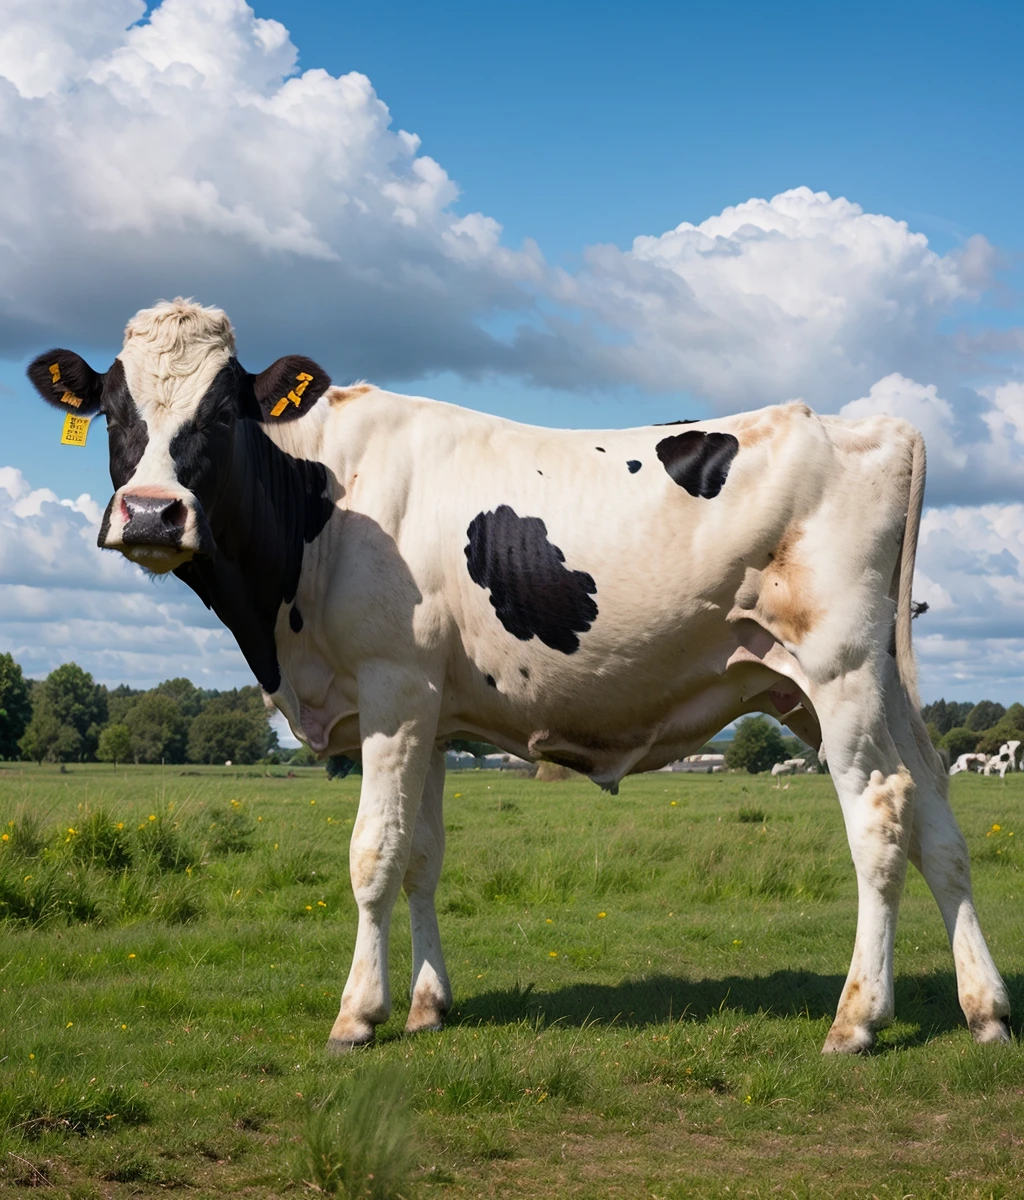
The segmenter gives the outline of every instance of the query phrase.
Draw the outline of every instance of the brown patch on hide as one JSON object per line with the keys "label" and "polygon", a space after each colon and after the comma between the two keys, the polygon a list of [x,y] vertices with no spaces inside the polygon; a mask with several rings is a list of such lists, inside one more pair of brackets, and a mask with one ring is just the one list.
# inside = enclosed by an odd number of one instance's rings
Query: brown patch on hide
{"label": "brown patch on hide", "polygon": [[370,848],[360,852],[355,858],[351,865],[351,879],[354,892],[367,887],[373,883],[381,856],[376,849]]}
{"label": "brown patch on hide", "polygon": [[879,833],[888,842],[895,844],[902,842],[911,813],[915,786],[908,770],[901,766],[895,774],[883,778],[879,771],[872,772],[865,794],[865,800],[877,818],[877,823],[873,831]]}
{"label": "brown patch on hide", "polygon": [[815,627],[823,614],[813,599],[813,573],[799,556],[797,550],[803,529],[798,525],[792,525],[786,530],[761,575],[756,611],[759,621],[783,642],[799,644]]}
{"label": "brown patch on hide", "polygon": [[326,393],[329,404],[333,406],[338,406],[375,390],[374,386],[366,383],[360,383],[344,387],[331,387]]}

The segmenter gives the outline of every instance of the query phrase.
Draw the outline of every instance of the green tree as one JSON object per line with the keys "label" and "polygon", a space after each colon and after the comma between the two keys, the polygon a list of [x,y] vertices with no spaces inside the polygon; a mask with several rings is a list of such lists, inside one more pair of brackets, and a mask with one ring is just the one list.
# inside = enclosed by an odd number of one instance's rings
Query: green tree
{"label": "green tree", "polygon": [[36,761],[77,761],[92,758],[95,753],[100,730],[107,717],[107,698],[105,689],[95,684],[92,676],[74,663],[66,663],[52,672],[33,696],[33,715],[19,744],[23,753]]}
{"label": "green tree", "polygon": [[143,692],[123,684],[108,691],[107,699],[108,703],[107,719],[110,724],[122,723],[127,712]]}
{"label": "green tree", "polygon": [[956,727],[951,729],[943,736],[941,744],[948,752],[952,763],[962,754],[975,752],[981,736],[979,733],[965,727]]}
{"label": "green tree", "polygon": [[975,707],[974,703],[969,701],[965,702],[947,701],[941,699],[923,707],[921,713],[926,724],[934,724],[940,735],[946,734],[951,728],[964,726],[969,712]]}
{"label": "green tree", "polygon": [[753,774],[768,770],[777,763],[787,758],[787,748],[779,728],[762,715],[744,719],[738,725],[733,739],[726,753],[726,765],[731,768],[744,769]]}
{"label": "green tree", "polygon": [[[288,761],[288,765],[299,767],[316,766],[319,761],[316,754],[307,745],[302,745],[293,753]],[[328,771],[331,765],[328,761]]]}
{"label": "green tree", "polygon": [[127,725],[120,723],[107,725],[101,732],[98,740],[97,757],[100,762],[124,763],[132,760],[132,750],[131,733]]}
{"label": "green tree", "polygon": [[188,757],[190,761],[202,763],[222,763],[229,760],[235,763],[251,764],[266,756],[276,744],[276,734],[269,725],[265,711],[255,712],[250,708],[234,709],[215,706],[206,707],[192,722],[188,738]]}
{"label": "green tree", "polygon": [[0,759],[11,760],[20,757],[18,744],[30,721],[32,713],[29,690],[20,666],[10,653],[0,654]]}
{"label": "green tree", "polygon": [[154,691],[162,695],[168,696],[176,702],[181,712],[187,719],[191,719],[198,715],[203,706],[203,693],[187,678],[179,677],[158,684]]}
{"label": "green tree", "polygon": [[124,716],[124,725],[130,730],[132,755],[135,762],[150,763],[168,762],[180,763],[185,761],[189,730],[189,725],[177,702],[169,696],[155,689],[140,696]]}
{"label": "green tree", "polygon": [[1024,740],[1024,732],[1012,720],[1008,720],[1008,713],[996,725],[982,733],[975,748],[979,752],[987,754],[994,754],[998,752],[1002,744],[1015,740]]}
{"label": "green tree", "polygon": [[964,722],[967,729],[980,733],[996,725],[1006,712],[1006,708],[997,702],[986,700],[982,700],[971,709]]}
{"label": "green tree", "polygon": [[1009,725],[1018,732],[1024,733],[1024,704],[1017,702],[1009,707],[1001,720],[1000,724],[1005,723]]}

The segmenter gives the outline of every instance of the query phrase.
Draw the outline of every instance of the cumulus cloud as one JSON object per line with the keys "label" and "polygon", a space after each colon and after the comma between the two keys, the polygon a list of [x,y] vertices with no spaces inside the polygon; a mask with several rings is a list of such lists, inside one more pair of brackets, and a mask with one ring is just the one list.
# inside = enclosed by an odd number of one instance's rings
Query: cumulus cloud
{"label": "cumulus cloud", "polygon": [[163,0],[146,16],[142,0],[10,0],[0,60],[0,150],[6,185],[0,194],[0,353],[18,356],[56,342],[112,347],[127,316],[161,296],[191,295],[229,310],[252,368],[281,352],[319,356],[338,378],[408,379],[439,371],[500,373],[563,389],[632,387],[692,395],[720,409],[749,408],[798,396],[831,411],[894,371],[943,386],[984,352],[977,336],[951,337],[942,324],[990,286],[999,256],[982,236],[943,256],[904,223],[805,187],[746,202],[655,236],[637,237],[630,248],[590,246],[575,274],[550,267],[532,243],[510,249],[494,216],[459,212],[457,185],[411,133],[392,128],[387,107],[364,75],[297,69],[298,53],[281,23],[258,18],[244,0]]}
{"label": "cumulus cloud", "polygon": [[853,419],[879,413],[903,417],[923,432],[928,450],[928,501],[933,504],[964,503],[1018,499],[1024,491],[1024,383],[1010,382],[984,389],[961,400],[959,411],[932,385],[921,384],[896,372],[874,383],[866,395],[841,407],[840,415]]}
{"label": "cumulus cloud", "polygon": [[50,488],[33,489],[17,469],[0,467],[0,640],[30,676],[41,677],[63,662],[76,661],[103,683],[150,686],[166,678],[186,674],[201,686],[221,688],[253,683],[253,678],[229,634],[188,589],[177,580],[155,581],[119,554],[103,553],[95,546],[101,509],[88,494],[74,500],[60,499]]}
{"label": "cumulus cloud", "polygon": [[632,382],[653,389],[686,389],[728,409],[747,408],[800,396],[827,411],[893,369],[931,379],[955,368],[961,354],[939,332],[939,323],[962,303],[975,300],[991,275],[995,253],[983,237],[974,238],[957,254],[940,256],[902,221],[863,211],[857,204],[800,186],[768,200],[750,199],[696,225],[685,222],[658,237],[638,237],[627,251],[604,245],[589,248],[582,272],[558,277],[557,294],[565,305],[583,311],[587,319],[522,334],[537,356],[536,375],[546,379],[562,371],[564,384],[573,372]]}
{"label": "cumulus cloud", "polygon": [[390,128],[390,115],[365,76],[353,72],[336,79],[321,69],[295,74],[297,53],[282,24],[257,18],[243,0],[163,0],[145,22],[142,0],[111,0],[86,6],[71,0],[15,0],[12,25],[0,50],[0,153],[6,168],[0,201],[0,351],[17,355],[59,339],[111,346],[129,314],[160,296],[185,293],[228,308],[239,327],[242,345],[259,346],[261,355],[286,351],[320,354],[341,373],[400,376],[441,367],[468,370],[493,363],[502,350],[478,323],[496,312],[530,306],[528,284],[540,271],[537,251],[504,248],[497,222],[481,214],[459,215],[451,208],[459,192],[442,167],[420,151],[417,136]]}

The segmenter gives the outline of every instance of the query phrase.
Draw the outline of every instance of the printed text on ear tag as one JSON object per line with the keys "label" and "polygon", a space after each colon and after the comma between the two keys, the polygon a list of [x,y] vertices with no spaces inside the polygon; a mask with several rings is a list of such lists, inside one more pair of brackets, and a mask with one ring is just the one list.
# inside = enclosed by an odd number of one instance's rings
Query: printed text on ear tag
{"label": "printed text on ear tag", "polygon": [[78,416],[69,412],[65,417],[60,444],[81,447],[85,446],[91,418]]}

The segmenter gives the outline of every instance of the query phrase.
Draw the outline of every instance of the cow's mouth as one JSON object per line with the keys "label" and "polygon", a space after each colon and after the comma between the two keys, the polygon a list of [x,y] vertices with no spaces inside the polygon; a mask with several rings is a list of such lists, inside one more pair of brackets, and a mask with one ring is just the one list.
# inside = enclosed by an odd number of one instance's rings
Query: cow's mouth
{"label": "cow's mouth", "polygon": [[146,545],[124,544],[117,547],[126,557],[154,574],[165,574],[191,560],[196,552],[191,549],[162,545]]}

